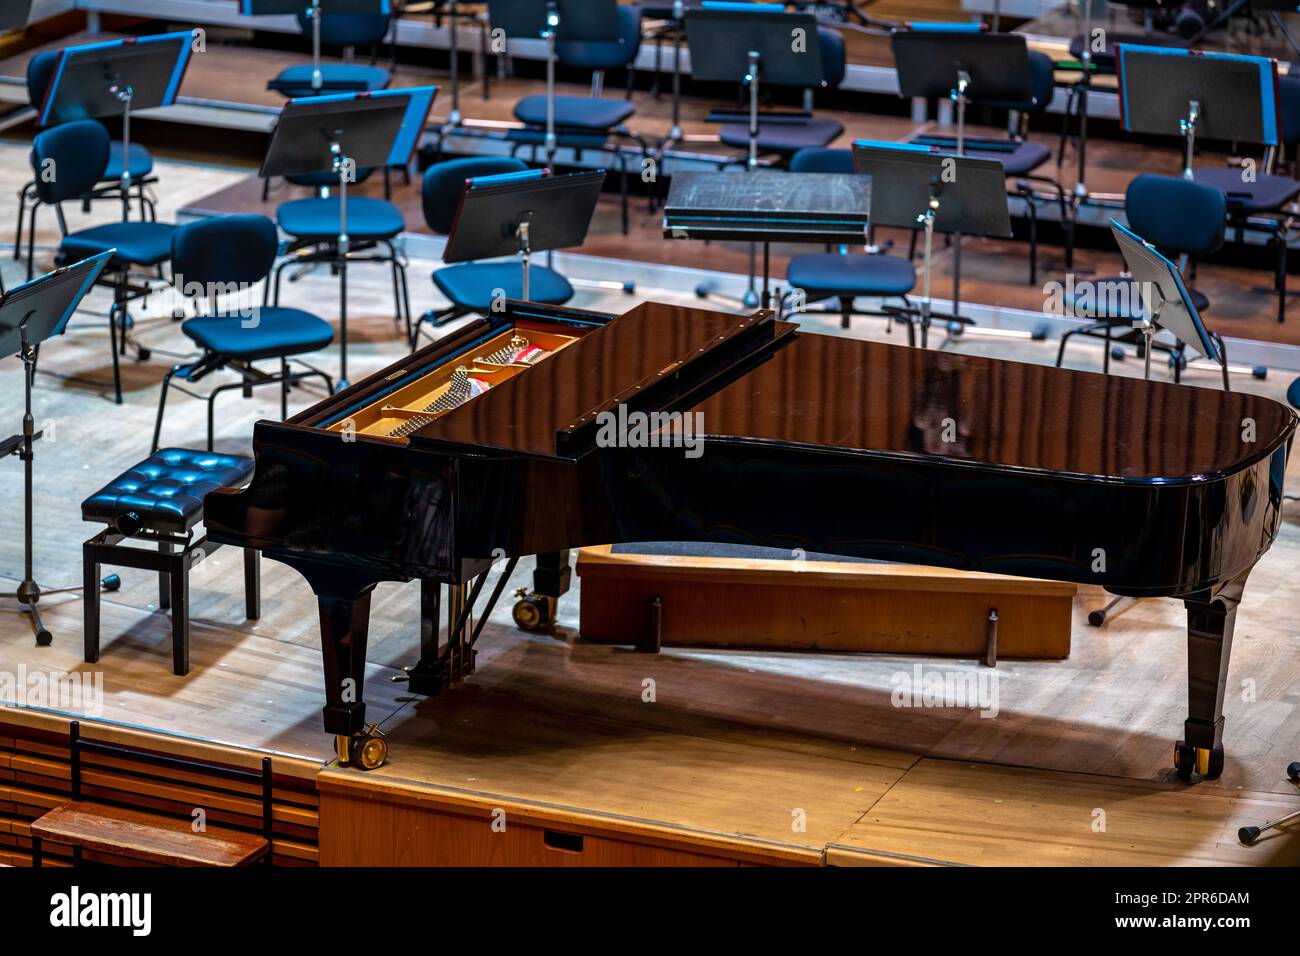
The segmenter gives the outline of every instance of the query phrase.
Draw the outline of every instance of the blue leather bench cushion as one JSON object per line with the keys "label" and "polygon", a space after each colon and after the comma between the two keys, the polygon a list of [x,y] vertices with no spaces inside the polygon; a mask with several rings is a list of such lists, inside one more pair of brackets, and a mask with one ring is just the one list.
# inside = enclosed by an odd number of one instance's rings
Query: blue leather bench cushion
{"label": "blue leather bench cushion", "polygon": [[1227,197],[1230,213],[1258,213],[1274,211],[1300,195],[1300,182],[1290,177],[1259,173],[1254,182],[1244,182],[1242,168],[1225,167],[1193,168],[1193,180],[1199,184],[1216,186],[1223,190]]}
{"label": "blue leather bench cushion", "polygon": [[908,259],[882,254],[855,254],[816,253],[797,256],[791,260],[787,269],[787,282],[793,287],[816,293],[889,296],[906,294],[914,287],[916,280],[915,268]]}
{"label": "blue leather bench cushion", "polygon": [[204,496],[213,491],[244,484],[254,471],[254,460],[249,457],[178,448],[167,448],[158,451],[112,481],[82,503],[83,519],[113,525],[124,515],[132,511],[140,516],[143,529],[171,533],[183,533],[202,521]]}
{"label": "blue leather bench cushion", "polygon": [[[130,160],[130,174],[135,179],[140,179],[150,174],[153,170],[153,162],[151,154],[145,147],[137,143],[132,143],[129,150]],[[113,141],[110,146],[110,155],[109,162],[101,181],[107,182],[119,180],[122,174],[122,163],[124,144],[119,141]]]}
{"label": "blue leather bench cushion", "polygon": [[319,92],[313,89],[311,84],[313,67],[308,63],[286,69],[268,83],[267,88],[290,98],[301,98],[324,94],[373,91],[386,88],[391,80],[387,70],[362,64],[325,64],[321,66],[323,86]]}
{"label": "blue leather bench cushion", "polygon": [[193,318],[183,323],[182,331],[202,347],[222,355],[251,361],[262,358],[289,356],[317,350],[330,344],[334,337],[333,329],[325,320],[304,311],[283,307],[263,306],[258,309],[254,326],[252,316],[231,315]]}
{"label": "blue leather bench cushion", "polygon": [[[337,238],[340,230],[339,202],[337,198],[308,198],[285,203],[278,207],[276,217],[279,225],[284,232],[298,239],[327,241]],[[400,234],[405,225],[401,211],[392,203],[382,199],[362,197],[349,197],[347,201],[348,220],[347,226],[350,239],[390,239]]]}
{"label": "blue leather bench cushion", "polygon": [[[506,298],[519,299],[523,297],[521,264],[515,260],[501,262],[469,263],[446,266],[433,273],[433,281],[447,298],[460,307],[475,312],[485,312],[491,308],[495,290],[500,290]],[[537,303],[558,305],[567,302],[574,294],[573,288],[565,278],[552,270],[534,265],[530,270],[530,300]]]}
{"label": "blue leather bench cushion", "polygon": [[[634,105],[625,100],[575,96],[555,96],[554,124],[558,127],[588,130],[606,130],[622,123],[636,111]],[[515,104],[514,115],[519,121],[536,126],[546,126],[546,97],[542,95],[531,95],[521,99]]]}
{"label": "blue leather bench cushion", "polygon": [[64,237],[59,247],[65,258],[75,261],[112,249],[117,249],[111,265],[131,264],[151,266],[170,260],[175,225],[163,223],[131,221],[110,223],[76,232]]}
{"label": "blue leather bench cushion", "polygon": [[[837,121],[815,117],[803,123],[760,123],[757,140],[759,151],[766,153],[791,154],[803,148],[826,146],[843,133],[843,126]],[[748,148],[750,134],[746,124],[726,124],[719,129],[719,137],[722,143],[737,148]]]}

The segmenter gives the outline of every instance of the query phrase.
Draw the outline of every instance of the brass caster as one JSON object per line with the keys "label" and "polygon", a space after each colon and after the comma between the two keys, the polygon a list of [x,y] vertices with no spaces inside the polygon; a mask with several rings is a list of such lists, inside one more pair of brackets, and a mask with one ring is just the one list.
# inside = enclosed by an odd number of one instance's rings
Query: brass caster
{"label": "brass caster", "polygon": [[376,725],[372,725],[367,731],[350,736],[336,735],[335,740],[336,751],[340,764],[356,767],[366,771],[374,770],[383,765],[387,758],[389,749],[386,741]]}
{"label": "brass caster", "polygon": [[1222,775],[1225,759],[1224,751],[1221,745],[1212,749],[1189,746],[1183,740],[1175,743],[1174,754],[1174,763],[1178,776],[1185,781],[1190,781],[1194,773],[1207,780],[1217,779]]}
{"label": "brass caster", "polygon": [[538,631],[549,627],[554,622],[553,599],[524,592],[515,592],[518,599],[513,608],[512,615],[517,626],[524,631]]}

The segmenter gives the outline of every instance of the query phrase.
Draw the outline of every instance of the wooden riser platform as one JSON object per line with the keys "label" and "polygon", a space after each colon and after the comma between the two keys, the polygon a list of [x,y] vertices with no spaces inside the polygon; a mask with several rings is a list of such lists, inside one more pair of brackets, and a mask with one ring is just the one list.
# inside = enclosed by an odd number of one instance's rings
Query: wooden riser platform
{"label": "wooden riser platform", "polygon": [[[624,644],[635,639],[671,646],[754,648],[781,650],[873,652],[989,658],[989,615],[998,620],[991,658],[1061,659],[1069,656],[1073,602],[1078,589],[1070,584],[916,566],[728,556],[644,554],[602,547],[581,549],[575,567],[584,584],[581,593],[581,637],[596,643]],[[655,635],[654,601],[659,600],[659,637]]]}

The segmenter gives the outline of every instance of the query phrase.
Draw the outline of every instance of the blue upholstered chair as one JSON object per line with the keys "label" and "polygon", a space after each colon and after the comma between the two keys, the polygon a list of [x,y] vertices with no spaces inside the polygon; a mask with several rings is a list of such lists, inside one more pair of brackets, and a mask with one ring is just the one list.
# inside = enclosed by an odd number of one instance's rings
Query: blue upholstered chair
{"label": "blue upholstered chair", "polygon": [[[61,203],[82,198],[101,181],[110,157],[110,137],[103,125],[94,120],[78,120],[53,127],[36,135],[30,156],[37,198],[42,204],[55,206],[62,235],[55,263],[67,264],[107,251],[114,252],[98,283],[113,287],[114,299],[109,318],[116,403],[122,404],[119,352],[124,353],[130,319],[126,307],[129,299],[150,294],[148,284],[132,283],[132,268],[154,269],[160,277],[163,263],[170,259],[174,225],[147,221],[118,221],[68,233]],[[29,230],[28,241],[29,270],[34,254],[34,234]],[[49,167],[58,171],[54,177],[41,175]],[[147,357],[147,351],[138,347],[141,359]]]}
{"label": "blue upholstered chair", "polygon": [[[522,298],[522,270],[516,259],[443,265],[432,274],[433,282],[452,305],[442,310],[430,310],[421,316],[411,333],[411,346],[415,348],[421,326],[426,322],[438,326],[468,314],[489,312],[498,293],[513,299]],[[426,222],[433,231],[445,235],[451,231],[465,184],[468,179],[525,171],[527,167],[520,159],[500,157],[471,157],[445,161],[431,166],[426,172],[422,188],[423,207]],[[574,296],[573,287],[563,276],[551,269],[533,263],[530,269],[530,301],[561,306]]]}
{"label": "blue upholstered chair", "polygon": [[[787,284],[793,289],[803,290],[808,301],[838,299],[842,328],[849,328],[851,315],[864,313],[854,309],[855,297],[899,298],[905,306],[910,304],[907,297],[916,283],[916,272],[910,260],[881,253],[851,254],[843,251],[802,254],[791,259],[787,269]],[[790,162],[790,172],[854,173],[852,151],[848,149],[806,148],[795,153]],[[909,340],[914,333],[909,323]],[[783,299],[783,309],[788,303]]]}
{"label": "blue upholstered chair", "polygon": [[[759,154],[773,154],[786,160],[802,149],[827,146],[843,133],[843,126],[838,121],[814,116],[803,120],[759,121],[757,144]],[[822,88],[835,89],[842,83],[846,73],[845,41],[842,34],[831,26],[818,25],[818,41],[824,76]],[[749,150],[749,127],[747,123],[729,123],[721,127],[719,134],[720,141],[730,146]]]}
{"label": "blue upholstered chair", "polygon": [[[1277,294],[1277,322],[1284,322],[1287,298],[1286,285],[1289,223],[1293,215],[1288,209],[1300,194],[1300,180],[1266,171],[1262,160],[1253,178],[1248,180],[1240,166],[1194,167],[1192,172],[1196,182],[1221,189],[1227,197],[1227,213],[1229,226],[1240,240],[1245,231],[1263,233],[1274,252],[1274,288]],[[1278,79],[1279,110],[1281,115],[1280,139],[1292,156],[1300,142],[1300,78],[1281,75]]]}
{"label": "blue upholstered chair", "polygon": [[[129,153],[133,195],[139,204],[141,219],[156,219],[154,204],[145,192],[145,187],[159,182],[153,174],[153,157],[143,145],[133,142],[127,151],[122,141],[111,141],[109,162],[101,179],[83,199],[83,209],[96,199],[111,199],[121,202],[120,182],[124,155]],[[39,110],[44,101],[58,56],[58,51],[46,51],[37,54],[29,61],[26,78],[29,100],[32,107]],[[26,184],[19,192],[20,204],[16,227],[14,258],[20,259],[27,208],[30,201],[30,228],[34,231],[37,212],[40,203],[34,181]],[[32,276],[32,266],[29,261],[28,277]]]}
{"label": "blue upholstered chair", "polygon": [[[1125,215],[1130,229],[1167,257],[1176,259],[1185,277],[1194,258],[1210,254],[1221,247],[1224,241],[1228,201],[1222,189],[1176,176],[1141,174],[1130,183],[1125,195]],[[1142,335],[1132,326],[1143,319],[1143,311],[1136,281],[1126,275],[1075,282],[1071,308],[1077,317],[1094,319],[1092,324],[1063,333],[1055,365],[1061,367],[1069,338],[1080,335],[1104,339],[1103,371],[1108,373],[1113,344],[1142,346]],[[1170,347],[1157,342],[1157,348],[1172,355],[1175,381],[1179,381],[1184,358],[1182,344]],[[1203,313],[1211,305],[1204,295],[1188,286],[1196,310]],[[1226,361],[1223,370],[1224,387],[1228,389]],[[1211,332],[1221,350],[1223,339]]]}
{"label": "blue upholstered chair", "polygon": [[[347,201],[348,263],[387,263],[391,269],[395,308],[395,320],[409,336],[411,331],[411,314],[406,265],[397,241],[405,226],[404,216],[399,208],[389,200],[348,194]],[[280,228],[289,238],[284,257],[275,270],[273,304],[279,305],[283,270],[290,267],[305,267],[336,262],[338,258],[338,239],[340,231],[340,203],[337,196],[323,195],[284,202],[276,209],[276,219]]]}
{"label": "blue upholstered chair", "polygon": [[[183,322],[182,332],[204,350],[195,362],[177,365],[166,373],[161,388],[152,448],[158,450],[168,390],[176,376],[191,384],[224,367],[239,373],[240,381],[217,386],[208,395],[207,450],[213,447],[215,397],[223,391],[240,388],[247,397],[253,387],[275,383],[281,387],[281,418],[286,417],[289,387],[306,378],[320,377],[332,393],[333,383],[327,374],[302,362],[299,356],[325,348],[334,340],[333,328],[324,320],[305,311],[266,305],[250,308],[223,309],[216,299],[243,291],[267,279],[277,256],[279,239],[274,222],[261,215],[234,215],[207,219],[181,226],[175,233],[171,255],[177,290],[188,297],[205,299],[208,313]],[[267,372],[254,366],[256,362],[278,360],[279,372]],[[290,370],[290,358],[306,370]]]}
{"label": "blue upholstered chair", "polygon": [[[622,203],[622,232],[628,233],[627,161],[615,143],[611,149],[610,139],[634,142],[639,146],[643,158],[649,155],[649,145],[626,127],[625,121],[635,113],[635,107],[630,101],[635,75],[634,64],[640,48],[641,32],[641,9],[635,5],[618,6],[619,38],[616,42],[581,42],[556,40],[556,59],[571,68],[592,70],[592,96],[554,96],[554,122],[557,146],[576,151],[593,150],[609,153],[619,167]],[[539,161],[538,148],[545,145],[547,98],[543,93],[522,97],[514,106],[514,117],[526,126],[507,132],[507,139],[514,143],[514,156],[527,147],[534,162]],[[601,98],[605,71],[626,68],[628,78],[624,99]]]}
{"label": "blue upholstered chair", "polygon": [[[318,91],[312,87],[313,66],[309,63],[288,68],[268,82],[268,88],[290,99],[308,97],[324,93],[366,92],[387,88],[391,79],[389,71],[377,66],[347,62],[339,64],[321,64],[322,88]],[[361,46],[377,46],[390,32],[392,15],[384,13],[320,13],[321,47],[344,47],[345,59],[350,61],[353,48]],[[309,37],[312,31],[310,16],[305,10],[297,15],[300,26]]]}

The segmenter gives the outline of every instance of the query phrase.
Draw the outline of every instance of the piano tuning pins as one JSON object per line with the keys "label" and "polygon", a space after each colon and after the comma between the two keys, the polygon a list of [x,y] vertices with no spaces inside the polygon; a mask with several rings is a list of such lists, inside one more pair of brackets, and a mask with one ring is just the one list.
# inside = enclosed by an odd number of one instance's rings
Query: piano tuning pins
{"label": "piano tuning pins", "polygon": [[512,336],[507,345],[485,357],[477,360],[481,362],[498,365],[510,365],[522,351],[530,345],[529,340],[523,336],[517,334]]}

